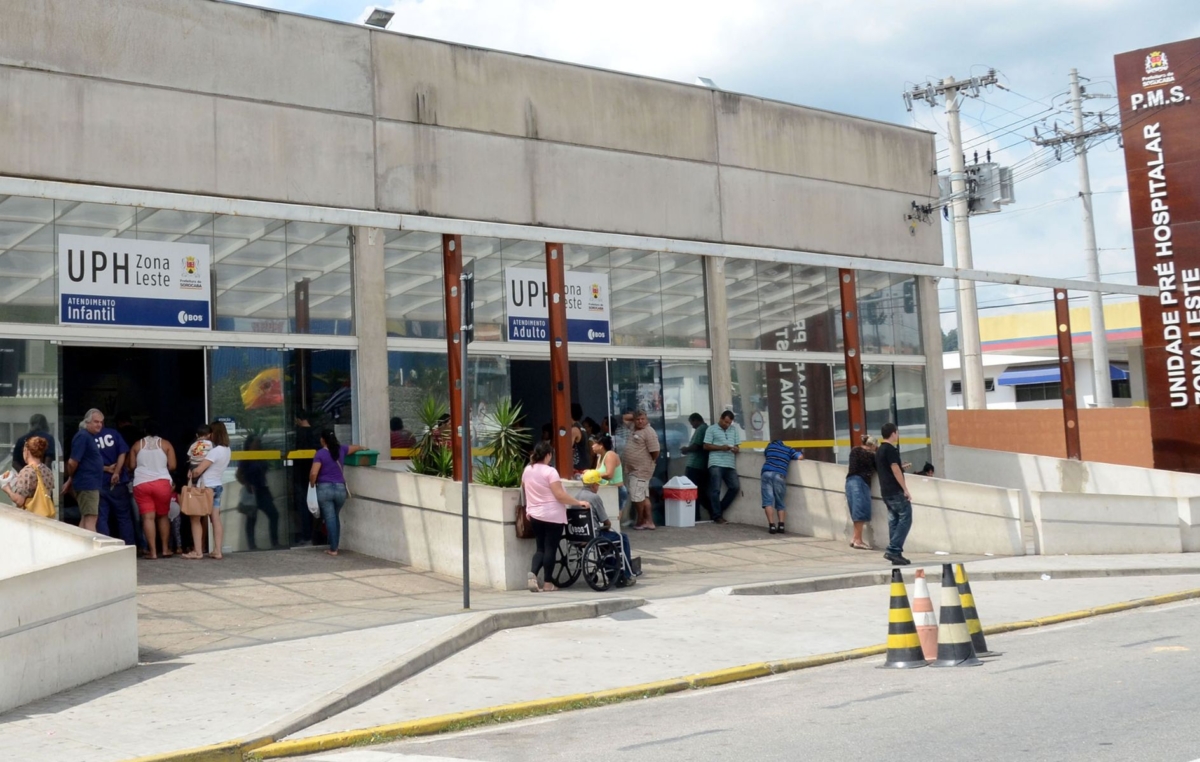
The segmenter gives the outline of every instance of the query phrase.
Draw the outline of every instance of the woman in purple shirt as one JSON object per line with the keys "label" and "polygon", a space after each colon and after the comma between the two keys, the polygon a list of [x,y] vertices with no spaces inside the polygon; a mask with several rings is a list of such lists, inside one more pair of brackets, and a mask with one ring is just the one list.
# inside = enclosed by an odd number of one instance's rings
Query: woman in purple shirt
{"label": "woman in purple shirt", "polygon": [[340,536],[339,514],[348,497],[343,468],[346,457],[364,448],[358,445],[341,445],[332,430],[326,429],[320,433],[321,448],[316,452],[309,476],[309,484],[315,486],[322,517],[325,523],[329,539],[329,549],[324,552],[332,556],[337,556]]}

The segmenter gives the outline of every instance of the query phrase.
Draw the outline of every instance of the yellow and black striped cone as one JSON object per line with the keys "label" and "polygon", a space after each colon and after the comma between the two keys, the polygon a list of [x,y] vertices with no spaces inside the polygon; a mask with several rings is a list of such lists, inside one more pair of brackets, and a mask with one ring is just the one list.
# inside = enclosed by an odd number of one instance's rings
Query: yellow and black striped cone
{"label": "yellow and black striped cone", "polygon": [[955,579],[968,629],[976,656],[983,657],[991,657],[1001,655],[997,652],[991,652],[988,648],[978,615],[966,570],[963,564],[954,565]]}
{"label": "yellow and black striped cone", "polygon": [[938,667],[967,666],[977,666],[983,664],[975,655],[963,611],[954,573],[950,564],[944,564],[941,585],[941,593],[942,605],[939,617],[938,646],[938,658],[929,666]]}
{"label": "yellow and black striped cone", "polygon": [[900,569],[893,569],[891,586],[886,660],[881,668],[914,668],[927,666],[915,624]]}

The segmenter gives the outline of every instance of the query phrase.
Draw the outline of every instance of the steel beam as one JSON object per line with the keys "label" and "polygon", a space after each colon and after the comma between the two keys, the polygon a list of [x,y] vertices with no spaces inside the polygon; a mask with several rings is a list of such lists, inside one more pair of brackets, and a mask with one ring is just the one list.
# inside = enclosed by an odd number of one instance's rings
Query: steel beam
{"label": "steel beam", "polygon": [[453,433],[452,448],[454,454],[453,467],[453,480],[462,480],[464,469],[461,453],[463,441],[461,432],[465,412],[462,408],[460,392],[461,384],[465,383],[465,370],[462,366],[459,342],[461,325],[460,304],[460,278],[462,267],[462,241],[459,235],[443,234],[442,239],[444,299],[445,309],[448,373],[448,389],[450,416],[450,429]]}
{"label": "steel beam", "polygon": [[570,407],[571,403],[567,328],[564,257],[562,244],[547,241],[545,248],[547,275],[549,326],[552,423],[552,440],[554,448],[556,466],[561,476],[568,479],[573,476]]}
{"label": "steel beam", "polygon": [[1054,294],[1062,400],[1062,405],[1067,458],[1081,461],[1081,452],[1075,376],[1075,366],[1073,352],[1069,302],[1066,289],[1055,289]]}
{"label": "steel beam", "polygon": [[842,268],[839,272],[839,279],[841,307],[841,316],[844,340],[844,357],[851,447],[857,446],[862,435],[866,433],[865,392],[863,385],[863,374],[857,304],[856,281],[854,271]]}

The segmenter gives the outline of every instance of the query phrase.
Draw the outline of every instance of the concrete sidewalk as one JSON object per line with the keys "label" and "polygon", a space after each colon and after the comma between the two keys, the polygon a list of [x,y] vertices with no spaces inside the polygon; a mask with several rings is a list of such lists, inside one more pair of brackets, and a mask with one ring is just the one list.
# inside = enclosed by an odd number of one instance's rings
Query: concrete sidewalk
{"label": "concrete sidewalk", "polygon": [[[877,644],[886,636],[887,587],[869,587],[792,596],[729,596],[720,590],[696,596],[658,599],[638,608],[587,621],[566,622],[499,632],[360,704],[287,737],[300,737],[517,701],[633,684],[770,659],[796,657]],[[142,666],[0,716],[0,738],[12,758],[108,762],[243,738],[307,706],[338,694],[346,685],[407,653],[418,653],[477,614],[457,614],[401,624],[197,654]],[[979,582],[974,586],[984,624],[996,624],[1200,586],[1200,575],[1015,582]],[[551,598],[526,594],[523,600]]]}
{"label": "concrete sidewalk", "polygon": [[[460,613],[463,605],[460,581],[347,552],[333,559],[315,547],[229,555],[222,562],[177,559],[140,560],[138,589],[140,661],[156,662],[196,653],[245,647],[408,622]],[[660,598],[694,595],[721,586],[889,569],[881,553],[852,550],[846,544],[793,535],[773,536],[753,526],[704,524],[688,529],[667,528],[630,533],[634,554],[642,556],[645,573],[635,591],[639,597]],[[532,605],[528,591],[505,592],[478,588],[472,590],[472,610],[487,610]],[[591,600],[595,595],[582,581],[555,596],[555,600]],[[913,561],[934,561],[939,556],[916,554]]]}
{"label": "concrete sidewalk", "polygon": [[[709,595],[691,599],[654,601],[641,608],[598,618],[503,632],[447,660],[373,700],[294,735],[299,738],[543,698],[584,693],[646,683],[752,663],[822,654],[875,645],[886,640],[889,591],[885,586],[791,596],[755,597]],[[971,585],[985,625],[1001,624],[1200,587],[1200,575],[1010,582],[981,582]],[[936,603],[941,586],[929,585]]]}

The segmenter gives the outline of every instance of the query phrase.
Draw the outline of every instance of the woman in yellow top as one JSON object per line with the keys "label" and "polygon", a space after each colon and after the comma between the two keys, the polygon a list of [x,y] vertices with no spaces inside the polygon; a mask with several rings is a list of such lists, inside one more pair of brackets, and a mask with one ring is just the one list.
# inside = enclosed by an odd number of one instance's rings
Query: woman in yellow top
{"label": "woman in yellow top", "polygon": [[597,461],[596,470],[601,474],[601,485],[614,485],[618,486],[619,503],[618,508],[618,516],[622,515],[627,499],[627,492],[624,482],[623,466],[620,457],[613,447],[613,442],[611,436],[603,434],[591,437],[592,452],[596,455]]}

